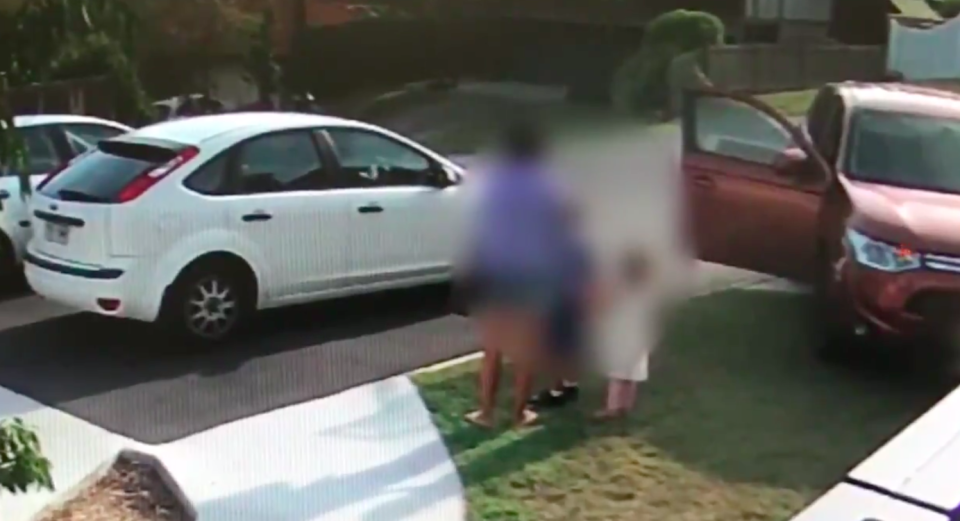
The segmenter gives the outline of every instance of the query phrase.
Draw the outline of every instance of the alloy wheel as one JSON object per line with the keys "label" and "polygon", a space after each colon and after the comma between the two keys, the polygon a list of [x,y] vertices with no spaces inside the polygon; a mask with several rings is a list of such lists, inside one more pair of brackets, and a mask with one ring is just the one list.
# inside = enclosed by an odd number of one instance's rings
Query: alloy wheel
{"label": "alloy wheel", "polygon": [[202,279],[192,286],[188,294],[185,305],[185,317],[188,330],[194,335],[208,339],[218,339],[224,337],[234,326],[239,315],[240,306],[237,290],[228,282],[222,278],[215,276],[210,276]]}

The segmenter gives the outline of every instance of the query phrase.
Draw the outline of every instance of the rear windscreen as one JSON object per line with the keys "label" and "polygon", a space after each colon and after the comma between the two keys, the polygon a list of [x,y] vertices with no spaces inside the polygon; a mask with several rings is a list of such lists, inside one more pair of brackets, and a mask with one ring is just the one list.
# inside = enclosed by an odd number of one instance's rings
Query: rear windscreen
{"label": "rear windscreen", "polygon": [[113,201],[128,184],[144,172],[161,165],[176,157],[177,151],[150,145],[120,142],[102,141],[97,150],[77,158],[75,162],[45,185],[40,191],[43,195],[59,200],[98,203],[107,203]]}

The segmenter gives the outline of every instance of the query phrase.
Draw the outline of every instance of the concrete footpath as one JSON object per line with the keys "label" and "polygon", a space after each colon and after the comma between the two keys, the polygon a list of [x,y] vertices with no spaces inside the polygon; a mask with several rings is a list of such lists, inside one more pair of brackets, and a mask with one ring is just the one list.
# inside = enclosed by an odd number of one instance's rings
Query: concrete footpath
{"label": "concrete footpath", "polygon": [[32,521],[44,507],[67,496],[91,475],[113,460],[121,450],[130,449],[154,455],[161,461],[203,521],[436,521],[465,520],[465,504],[459,477],[440,436],[414,386],[405,375],[355,388],[327,398],[288,407],[228,424],[164,445],[148,446],[120,436],[0,387],[0,419],[20,416],[38,432],[45,454],[51,459],[57,492],[35,491],[17,495],[0,494],[0,517],[5,521]]}

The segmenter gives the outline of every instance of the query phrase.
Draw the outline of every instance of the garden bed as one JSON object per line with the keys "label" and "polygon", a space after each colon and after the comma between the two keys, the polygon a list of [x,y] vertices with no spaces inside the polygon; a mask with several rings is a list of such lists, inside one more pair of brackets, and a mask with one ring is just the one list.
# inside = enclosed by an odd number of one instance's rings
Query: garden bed
{"label": "garden bed", "polygon": [[136,461],[121,455],[105,475],[83,490],[76,496],[40,518],[39,521],[192,521],[192,516],[166,484],[157,470],[150,463]]}

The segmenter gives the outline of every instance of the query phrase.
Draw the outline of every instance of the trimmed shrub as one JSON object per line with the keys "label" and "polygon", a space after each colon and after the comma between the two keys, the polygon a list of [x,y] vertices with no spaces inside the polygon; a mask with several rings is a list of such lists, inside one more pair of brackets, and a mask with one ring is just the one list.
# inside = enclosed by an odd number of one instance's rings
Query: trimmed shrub
{"label": "trimmed shrub", "polygon": [[649,24],[640,49],[618,68],[611,85],[611,96],[614,106],[621,110],[632,112],[661,109],[669,106],[671,100],[669,73],[673,60],[680,55],[722,43],[724,36],[724,26],[717,16],[705,12],[680,9],[665,13],[657,17]]}
{"label": "trimmed shrub", "polygon": [[713,45],[723,44],[724,26],[720,19],[714,15],[706,12],[677,9],[663,14],[653,19],[648,26],[643,41],[644,46],[655,46],[667,44],[677,47],[682,53]]}

